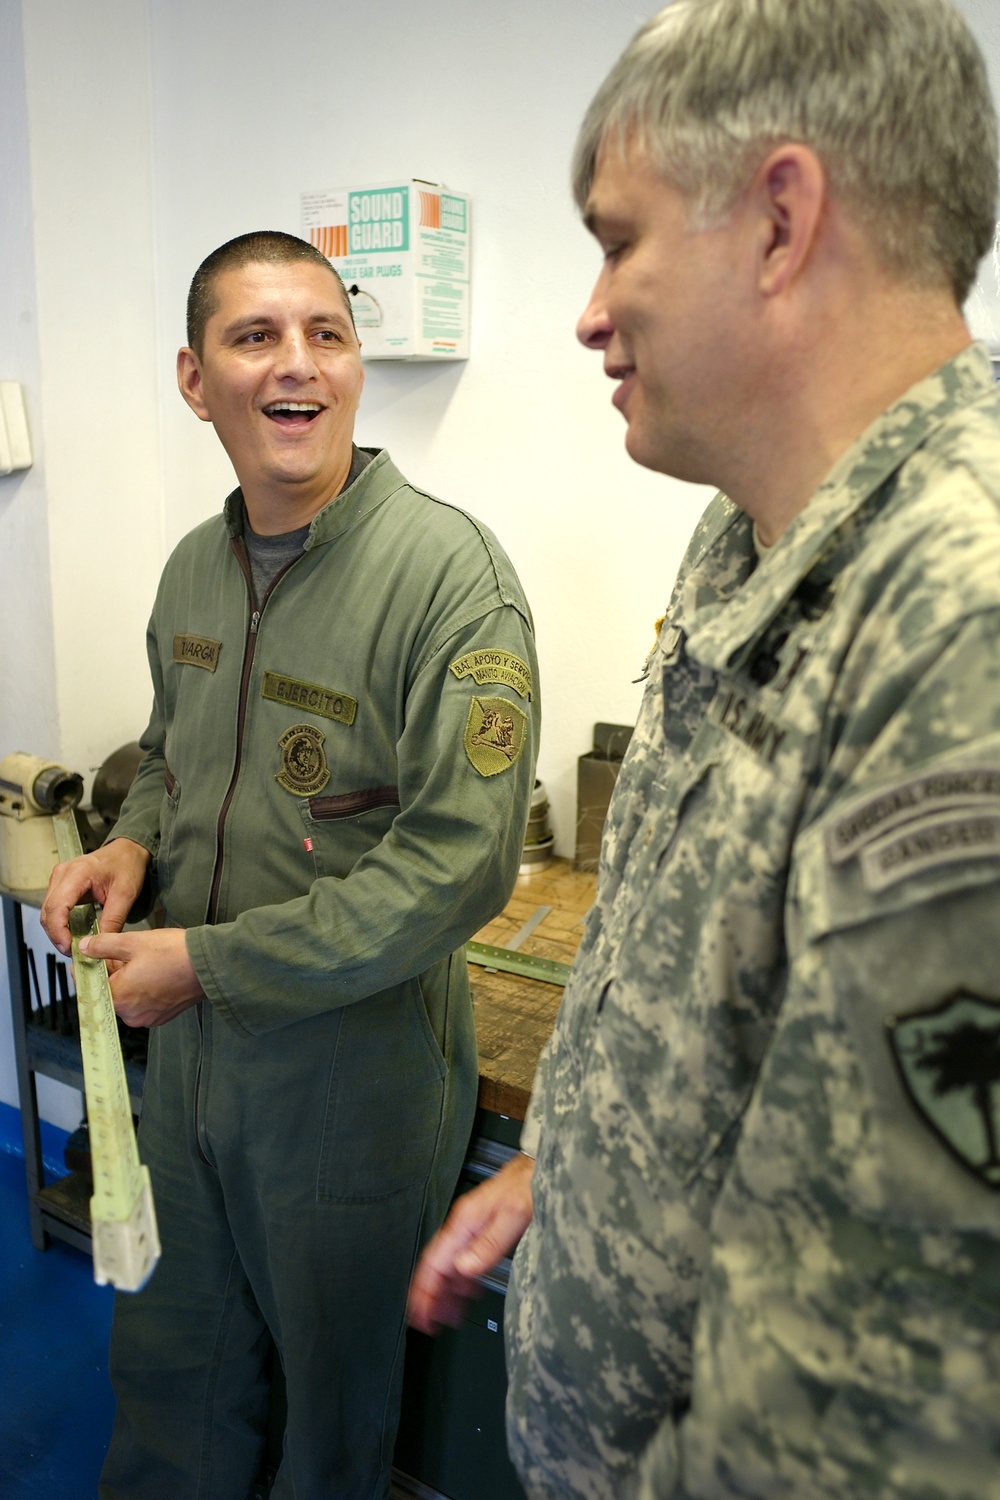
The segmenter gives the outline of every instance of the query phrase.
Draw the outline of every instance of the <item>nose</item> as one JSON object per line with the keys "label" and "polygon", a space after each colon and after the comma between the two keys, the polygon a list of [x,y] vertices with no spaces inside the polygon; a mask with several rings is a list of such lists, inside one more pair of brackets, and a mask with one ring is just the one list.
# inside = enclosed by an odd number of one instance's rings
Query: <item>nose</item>
{"label": "nose", "polygon": [[287,329],[279,342],[275,357],[274,373],[277,378],[288,378],[298,380],[308,379],[316,374],[316,367],[311,344],[305,332],[300,329]]}
{"label": "nose", "polygon": [[607,305],[604,270],[603,269],[594,286],[588,303],[578,321],[576,331],[579,341],[587,348],[598,351],[605,349],[614,331],[614,326],[607,309]]}

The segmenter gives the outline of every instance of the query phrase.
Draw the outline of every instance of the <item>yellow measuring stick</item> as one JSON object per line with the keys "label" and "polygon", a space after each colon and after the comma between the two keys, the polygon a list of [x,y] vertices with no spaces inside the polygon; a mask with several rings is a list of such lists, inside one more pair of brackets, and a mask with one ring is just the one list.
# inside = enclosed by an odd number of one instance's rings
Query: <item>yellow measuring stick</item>
{"label": "yellow measuring stick", "polygon": [[[105,961],[90,959],[78,952],[80,939],[99,931],[93,905],[78,905],[69,914],[94,1187],[90,1208],[95,1282],[112,1284],[119,1291],[139,1291],[159,1261],[160,1247],[148,1167],[140,1163],[118,1031]],[[54,817],[57,848],[63,862],[83,854],[73,811],[69,810]]]}

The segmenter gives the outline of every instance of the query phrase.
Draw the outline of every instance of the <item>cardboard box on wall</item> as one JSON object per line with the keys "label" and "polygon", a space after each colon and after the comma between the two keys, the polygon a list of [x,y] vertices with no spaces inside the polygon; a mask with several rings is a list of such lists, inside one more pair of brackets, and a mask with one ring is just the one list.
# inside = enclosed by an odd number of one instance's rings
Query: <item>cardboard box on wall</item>
{"label": "cardboard box on wall", "polygon": [[364,359],[455,360],[468,358],[470,309],[470,201],[468,195],[434,183],[413,179],[389,183],[302,194],[302,236],[326,254],[349,290]]}

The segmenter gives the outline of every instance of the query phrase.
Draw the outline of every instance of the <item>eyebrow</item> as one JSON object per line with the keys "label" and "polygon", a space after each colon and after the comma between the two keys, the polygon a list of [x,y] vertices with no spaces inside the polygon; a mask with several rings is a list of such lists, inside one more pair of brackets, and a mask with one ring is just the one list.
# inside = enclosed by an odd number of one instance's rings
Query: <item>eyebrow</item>
{"label": "eyebrow", "polygon": [[[278,326],[278,319],[271,313],[262,313],[243,315],[225,326],[219,331],[222,338],[231,337],[255,328],[272,329]],[[340,308],[314,312],[305,319],[307,326],[334,325],[347,329],[352,326],[347,312]]]}
{"label": "eyebrow", "polygon": [[596,238],[600,239],[602,234],[622,229],[624,222],[623,216],[607,210],[603,210],[598,206],[585,206],[583,217],[583,223],[586,229]]}
{"label": "eyebrow", "polygon": [[582,214],[582,222],[589,232],[596,234],[599,230],[610,228],[615,229],[632,220],[634,211],[631,205],[622,203],[604,192],[596,192],[592,189],[583,205]]}

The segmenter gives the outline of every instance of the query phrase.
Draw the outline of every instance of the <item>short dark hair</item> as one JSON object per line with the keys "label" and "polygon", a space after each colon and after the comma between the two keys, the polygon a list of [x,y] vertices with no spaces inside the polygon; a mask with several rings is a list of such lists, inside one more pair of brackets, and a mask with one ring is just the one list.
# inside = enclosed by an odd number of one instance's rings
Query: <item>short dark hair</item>
{"label": "short dark hair", "polygon": [[215,288],[218,277],[224,272],[257,263],[286,264],[301,261],[313,262],[324,267],[335,279],[353,326],[354,322],[350,300],[339,274],[319,249],[299,237],[281,231],[263,230],[244,234],[230,240],[209,254],[200,265],[192,280],[187,299],[187,343],[200,358],[203,351],[204,333],[208,321],[217,309]]}

